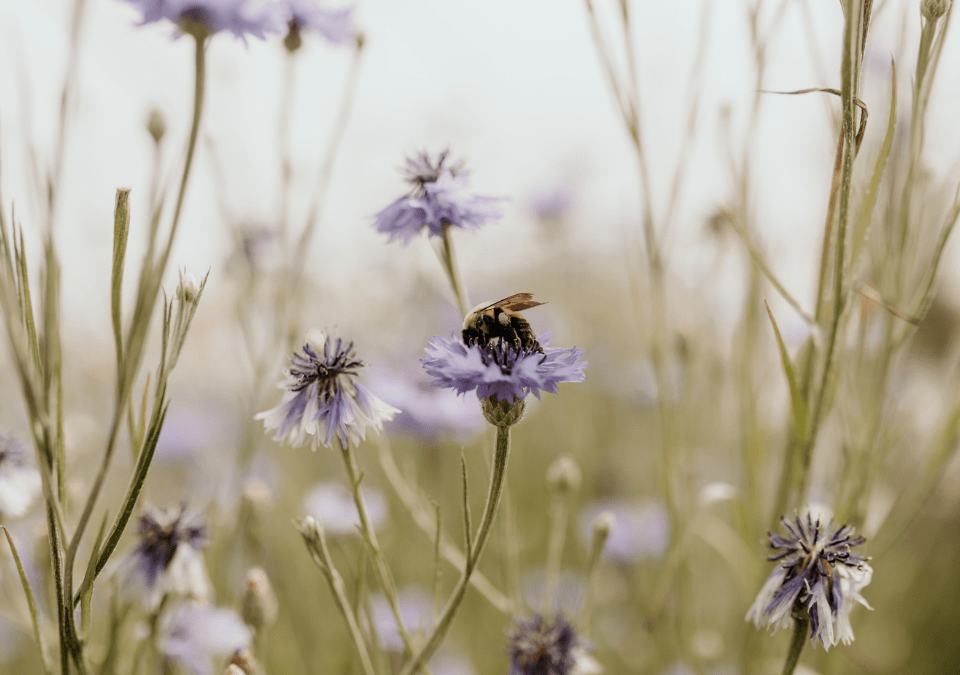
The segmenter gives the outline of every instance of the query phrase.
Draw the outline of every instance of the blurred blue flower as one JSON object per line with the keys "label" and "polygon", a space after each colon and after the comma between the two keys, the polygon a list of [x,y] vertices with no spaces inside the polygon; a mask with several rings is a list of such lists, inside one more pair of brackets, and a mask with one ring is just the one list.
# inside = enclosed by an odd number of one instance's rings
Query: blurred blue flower
{"label": "blurred blue flower", "polygon": [[[359,533],[360,520],[353,497],[347,488],[339,482],[323,482],[311,489],[303,499],[303,506],[305,514],[314,516],[321,522],[326,533],[333,536],[351,535]],[[362,491],[366,502],[367,514],[372,525],[376,530],[385,521],[388,514],[387,502],[382,493],[372,488],[364,487]]]}
{"label": "blurred blue flower", "polygon": [[138,597],[148,610],[156,609],[165,596],[172,595],[205,601],[210,594],[210,584],[201,552],[207,543],[206,523],[201,513],[183,505],[178,509],[161,510],[148,506],[140,519],[137,531],[139,543],[119,564],[116,573],[121,593],[127,597]]}
{"label": "blurred blue flower", "polygon": [[561,614],[557,614],[553,621],[549,622],[540,613],[527,620],[517,620],[516,629],[511,635],[507,651],[511,661],[510,675],[573,675],[576,662],[575,650],[578,645],[578,638],[573,627]]}
{"label": "blurred blue flower", "polygon": [[297,447],[305,444],[308,435],[312,437],[313,449],[320,443],[330,448],[335,434],[344,446],[351,441],[355,446],[364,439],[368,428],[380,431],[384,422],[391,419],[400,411],[384,402],[356,381],[357,370],[365,364],[354,356],[353,345],[312,330],[308,336],[301,353],[295,352],[291,358],[291,367],[285,371],[286,379],[278,387],[287,390],[280,406],[256,415],[256,419],[263,419],[266,429],[276,429],[275,439],[285,441]]}
{"label": "blurred blue flower", "polygon": [[303,29],[313,30],[319,33],[326,39],[332,43],[340,45],[348,43],[354,40],[356,36],[356,30],[353,6],[339,9],[327,9],[321,6],[314,0],[283,0],[284,12],[283,18],[287,21],[290,33],[298,36]]}
{"label": "blurred blue flower", "polygon": [[42,481],[38,470],[27,464],[25,447],[14,435],[0,432],[0,518],[22,516],[29,508],[41,491]]}
{"label": "blurred blue flower", "polygon": [[162,627],[158,646],[163,656],[193,675],[211,675],[216,672],[222,672],[223,664],[214,664],[214,659],[225,657],[249,645],[252,633],[235,611],[186,602],[175,609]]}
{"label": "blurred blue flower", "polygon": [[[400,617],[406,629],[413,635],[427,633],[433,624],[433,604],[429,597],[418,587],[409,587],[398,590],[397,600]],[[403,652],[406,647],[397,629],[396,620],[388,601],[381,593],[371,598],[370,607],[370,619],[381,649],[392,652]]]}
{"label": "blurred blue flower", "polygon": [[488,221],[499,218],[502,214],[500,206],[502,198],[472,195],[467,193],[468,172],[463,171],[461,163],[448,164],[449,151],[442,151],[434,161],[427,153],[421,153],[413,158],[407,158],[406,179],[413,187],[409,194],[398,199],[378,213],[375,218],[374,227],[378,231],[389,235],[389,242],[399,238],[405,246],[425,227],[430,235],[444,237],[444,228],[450,226],[465,229],[476,229]]}
{"label": "blurred blue flower", "polygon": [[243,38],[250,34],[262,40],[269,33],[278,32],[283,26],[277,4],[251,0],[126,0],[131,4],[138,8],[142,15],[142,23],[149,23],[167,19],[188,33],[191,26],[200,27],[210,33],[228,30],[238,37]]}
{"label": "blurred blue flower", "polygon": [[[524,350],[516,351],[506,340],[494,344],[465,346],[462,342],[435,336],[426,349],[427,356],[421,358],[424,370],[435,379],[430,386],[455,389],[459,395],[476,389],[479,399],[491,398],[511,402],[525,398],[530,392],[540,399],[540,392],[557,393],[560,382],[580,382],[584,380],[583,368],[589,364],[579,360],[583,354],[583,349],[544,348],[543,353]],[[545,343],[550,335],[545,335],[540,342]]]}
{"label": "blurred blue flower", "polygon": [[788,627],[795,612],[807,613],[810,623],[810,639],[815,644],[818,639],[826,650],[841,641],[845,644],[851,643],[854,637],[849,617],[854,601],[871,608],[859,591],[871,582],[872,570],[865,558],[851,549],[865,543],[865,538],[856,534],[852,525],[834,526],[832,520],[824,527],[819,517],[815,521],[809,511],[804,515],[797,515],[792,521],[784,518],[781,522],[788,535],[769,533],[769,546],[779,552],[770,555],[768,559],[781,561],[769,576],[746,616],[758,627],[771,626],[774,631]]}
{"label": "blurred blue flower", "polygon": [[613,514],[613,526],[607,538],[603,553],[607,557],[624,564],[632,563],[647,557],[659,557],[663,555],[669,542],[670,526],[668,515],[663,505],[657,502],[643,504],[618,501],[601,501],[586,508],[580,520],[581,537],[585,543],[591,542],[594,522],[601,513],[606,512]]}

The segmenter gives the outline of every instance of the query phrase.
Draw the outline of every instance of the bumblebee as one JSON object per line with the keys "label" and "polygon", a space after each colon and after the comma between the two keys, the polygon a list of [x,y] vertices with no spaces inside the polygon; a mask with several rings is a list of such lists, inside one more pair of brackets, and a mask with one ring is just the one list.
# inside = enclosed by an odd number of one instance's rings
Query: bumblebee
{"label": "bumblebee", "polygon": [[543,349],[537,340],[527,320],[519,312],[545,303],[533,301],[531,293],[518,293],[491,304],[480,304],[468,314],[463,323],[462,337],[465,344],[484,346],[490,345],[497,346],[502,342],[510,346],[516,351],[535,351],[543,354]]}

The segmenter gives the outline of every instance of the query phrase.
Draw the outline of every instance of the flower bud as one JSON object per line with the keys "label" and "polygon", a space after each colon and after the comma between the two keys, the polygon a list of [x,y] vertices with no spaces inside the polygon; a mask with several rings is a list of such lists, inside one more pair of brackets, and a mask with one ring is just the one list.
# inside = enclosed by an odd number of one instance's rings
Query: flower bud
{"label": "flower bud", "polygon": [[592,547],[598,556],[603,549],[616,521],[615,514],[608,510],[603,512],[594,520],[592,528]]}
{"label": "flower bud", "polygon": [[549,467],[547,473],[547,481],[550,489],[562,495],[566,495],[576,491],[579,487],[581,482],[581,472],[578,464],[574,458],[568,455],[564,455],[556,459]]}
{"label": "flower bud", "polygon": [[182,272],[180,276],[180,282],[176,291],[177,297],[181,302],[190,304],[196,302],[199,297],[200,291],[200,287],[194,275],[188,272]]}
{"label": "flower bud", "polygon": [[949,6],[949,0],[921,0],[921,14],[928,20],[935,21],[942,17],[946,12]]}
{"label": "flower bud", "polygon": [[157,109],[152,109],[149,115],[147,125],[147,129],[155,143],[159,144],[165,132],[166,124],[163,114]]}
{"label": "flower bud", "polygon": [[241,604],[241,615],[244,622],[258,632],[270,625],[275,621],[277,614],[277,600],[266,572],[262,568],[254,567],[247,572]]}
{"label": "flower bud", "polygon": [[483,414],[489,423],[499,428],[505,428],[510,427],[519,422],[523,415],[525,410],[525,404],[523,399],[516,399],[512,402],[500,399],[494,396],[491,396],[483,399],[481,403]]}

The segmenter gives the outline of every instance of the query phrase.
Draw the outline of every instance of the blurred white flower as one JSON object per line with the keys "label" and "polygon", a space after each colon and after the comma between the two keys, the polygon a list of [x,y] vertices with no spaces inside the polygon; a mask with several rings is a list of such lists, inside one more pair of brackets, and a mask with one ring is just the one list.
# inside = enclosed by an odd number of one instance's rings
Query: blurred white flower
{"label": "blurred white flower", "polygon": [[633,503],[617,501],[606,501],[596,503],[585,510],[580,520],[582,540],[589,544],[592,538],[594,521],[605,511],[613,514],[613,521],[603,554],[621,563],[630,563],[646,557],[660,557],[664,553],[669,542],[670,532],[669,518],[663,505],[658,502],[642,503]]}
{"label": "blurred white flower", "polygon": [[11,434],[0,433],[0,516],[17,517],[24,515],[41,491],[42,483],[38,470],[26,464],[26,450],[23,444]]}
{"label": "blurred white flower", "polygon": [[[336,482],[323,482],[311,489],[303,499],[303,508],[306,514],[316,517],[323,525],[325,532],[329,535],[336,536],[357,534],[360,522],[353,496],[344,485]],[[376,529],[385,522],[388,513],[387,502],[381,492],[371,488],[362,489],[367,509],[367,514],[372,526]]]}

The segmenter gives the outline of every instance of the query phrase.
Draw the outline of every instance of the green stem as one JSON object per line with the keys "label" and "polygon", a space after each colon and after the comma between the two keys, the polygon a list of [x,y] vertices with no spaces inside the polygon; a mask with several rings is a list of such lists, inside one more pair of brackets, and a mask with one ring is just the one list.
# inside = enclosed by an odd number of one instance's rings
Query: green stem
{"label": "green stem", "polygon": [[362,533],[373,554],[374,568],[394,617],[398,631],[409,653],[414,653],[414,646],[411,636],[404,626],[400,612],[396,586],[391,572],[385,557],[379,545],[375,530],[369,518],[364,498],[360,486],[362,476],[357,465],[353,446],[349,443],[342,443],[341,457],[347,473],[353,498],[358,511]]}
{"label": "green stem", "polygon": [[806,636],[809,624],[809,620],[804,614],[803,618],[795,619],[795,624],[794,631],[789,651],[783,668],[782,675],[793,675],[806,642]]}
{"label": "green stem", "polygon": [[466,317],[470,309],[469,301],[459,275],[452,243],[450,236],[450,224],[444,224],[442,229],[443,233],[442,238],[442,250],[440,254],[441,261],[457,301],[458,307],[462,315]]}
{"label": "green stem", "polygon": [[559,603],[553,603],[559,583],[562,554],[568,520],[568,496],[564,494],[556,496],[554,508],[551,513],[551,526],[546,563],[541,612],[544,617],[550,617],[553,613],[555,604],[559,610]]}
{"label": "green stem", "polygon": [[510,426],[497,426],[495,454],[485,508],[477,535],[474,539],[473,551],[441,616],[423,647],[402,669],[401,675],[411,675],[431,657],[443,641],[462,602],[472,574],[483,553],[499,508],[510,450]]}

